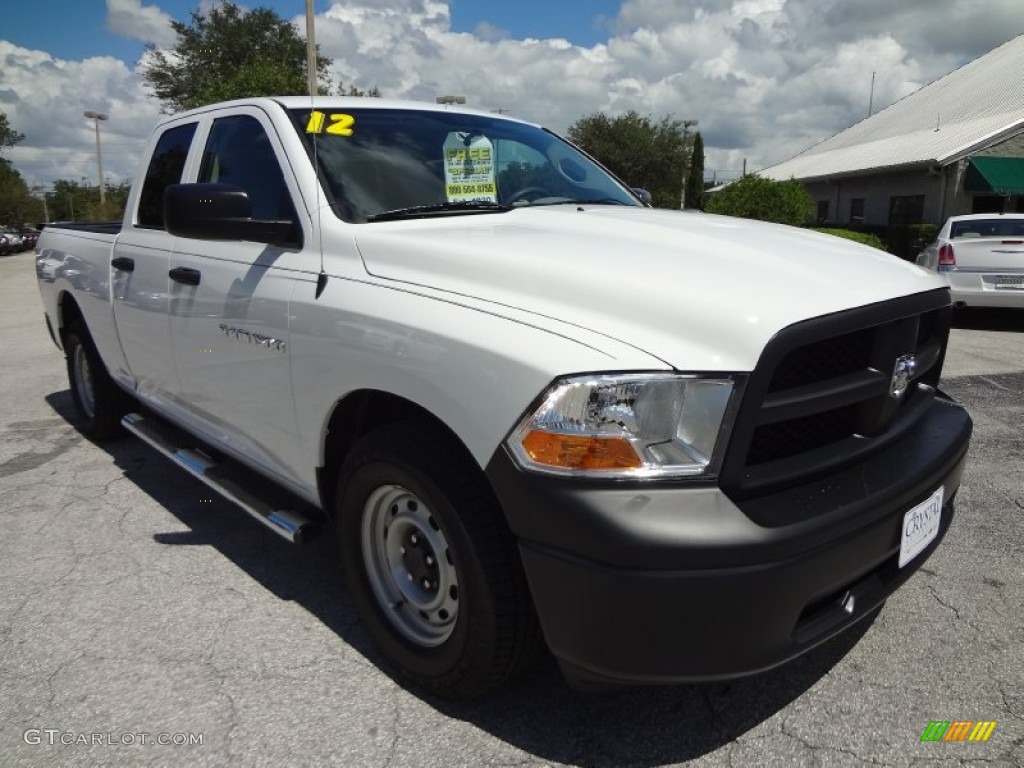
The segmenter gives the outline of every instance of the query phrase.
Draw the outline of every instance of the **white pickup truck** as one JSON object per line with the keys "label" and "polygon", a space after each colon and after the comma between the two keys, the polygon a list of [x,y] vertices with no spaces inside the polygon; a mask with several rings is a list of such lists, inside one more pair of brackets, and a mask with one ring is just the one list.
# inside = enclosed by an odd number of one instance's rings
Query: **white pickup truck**
{"label": "white pickup truck", "polygon": [[156,128],[121,224],[48,226],[40,239],[37,269],[49,331],[67,358],[70,385],[85,434],[100,440],[126,428],[294,542],[319,514],[337,531],[348,590],[387,662],[414,683],[449,697],[478,695],[518,673],[545,642],[571,682],[584,687],[720,679],[757,672],[789,660],[871,614],[932,552],[949,528],[972,427],[966,412],[937,390],[952,315],[948,288],[935,275],[875,250],[797,228],[652,208],[594,161],[549,131],[520,120],[458,108],[383,100],[285,97],[228,102],[172,116]]}

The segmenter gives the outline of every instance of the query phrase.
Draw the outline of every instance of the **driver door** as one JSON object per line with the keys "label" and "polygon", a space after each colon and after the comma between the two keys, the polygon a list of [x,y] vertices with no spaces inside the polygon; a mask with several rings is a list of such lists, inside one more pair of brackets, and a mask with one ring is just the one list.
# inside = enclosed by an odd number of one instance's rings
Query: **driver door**
{"label": "driver door", "polygon": [[230,184],[244,188],[250,197],[254,219],[293,219],[298,240],[293,246],[283,247],[249,241],[211,241],[178,237],[171,259],[170,318],[175,367],[180,387],[177,397],[186,404],[194,427],[237,456],[272,474],[287,485],[299,477],[300,451],[290,372],[289,304],[299,273],[318,269],[319,255],[301,245],[310,240],[297,214],[295,201],[301,200],[292,177],[286,177],[278,158],[284,156],[272,124],[258,109],[241,108],[213,120],[206,138],[197,181]]}

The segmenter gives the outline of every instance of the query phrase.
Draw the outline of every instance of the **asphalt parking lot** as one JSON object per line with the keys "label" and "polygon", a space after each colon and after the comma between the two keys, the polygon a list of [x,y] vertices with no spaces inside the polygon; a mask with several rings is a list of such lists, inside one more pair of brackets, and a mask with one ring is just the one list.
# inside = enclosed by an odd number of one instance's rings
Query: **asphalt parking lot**
{"label": "asphalt parking lot", "polygon": [[[544,657],[526,677],[483,702],[454,704],[425,698],[400,686],[382,670],[339,580],[330,536],[297,548],[279,539],[133,438],[97,447],[75,430],[63,361],[45,331],[31,254],[0,258],[0,723],[0,766],[104,765],[361,766],[655,766],[689,764],[705,766],[1024,765],[1024,313],[971,313],[957,318],[942,388],[967,405],[975,421],[975,435],[952,526],[941,548],[872,620],[776,671],[729,683],[584,695],[566,688],[552,660]],[[996,721],[996,727],[985,743],[922,743],[919,737],[932,720]]]}

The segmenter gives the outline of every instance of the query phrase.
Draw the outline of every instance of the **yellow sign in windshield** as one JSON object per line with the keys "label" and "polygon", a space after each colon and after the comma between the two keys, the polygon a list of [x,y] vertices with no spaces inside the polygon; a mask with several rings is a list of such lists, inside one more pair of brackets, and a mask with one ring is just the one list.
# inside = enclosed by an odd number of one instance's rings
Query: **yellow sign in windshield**
{"label": "yellow sign in windshield", "polygon": [[312,111],[305,129],[306,133],[319,134],[325,132],[329,134],[347,137],[354,135],[355,117],[345,113],[333,113],[329,115],[319,111]]}

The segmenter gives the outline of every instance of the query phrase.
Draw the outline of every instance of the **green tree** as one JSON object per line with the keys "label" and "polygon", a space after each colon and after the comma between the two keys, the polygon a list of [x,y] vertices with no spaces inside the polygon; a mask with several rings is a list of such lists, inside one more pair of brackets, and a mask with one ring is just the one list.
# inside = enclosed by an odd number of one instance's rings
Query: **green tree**
{"label": "green tree", "polygon": [[665,116],[657,123],[633,110],[614,118],[598,113],[580,118],[568,129],[567,136],[577,145],[597,159],[629,185],[646,188],[652,195],[655,206],[678,209],[681,203],[683,175],[689,155],[687,129],[696,122]]}
{"label": "green tree", "polygon": [[705,208],[707,212],[800,226],[813,216],[815,209],[814,202],[801,183],[793,179],[785,181],[776,181],[751,174],[727,185],[720,191],[709,196]]}
{"label": "green tree", "polygon": [[53,182],[51,191],[47,192],[46,197],[49,211],[52,221],[70,221],[86,219],[86,210],[89,205],[92,197],[89,191],[89,186],[83,177],[81,182],[64,179],[59,179]]}
{"label": "green tree", "polygon": [[838,228],[814,228],[816,231],[851,240],[882,250],[886,250],[885,245],[877,235],[870,233]]}
{"label": "green tree", "polygon": [[98,186],[89,185],[90,201],[86,209],[86,217],[91,220],[108,221],[123,219],[124,212],[131,186],[130,181],[126,180],[118,184],[107,183],[105,190],[105,202],[100,202]]}
{"label": "green tree", "polygon": [[32,197],[31,193],[21,175],[6,158],[0,158],[0,225],[19,227],[26,223],[41,221],[42,205],[40,201]]}
{"label": "green tree", "polygon": [[46,194],[47,205],[52,220],[116,220],[122,218],[130,188],[130,184],[127,180],[117,184],[107,184],[105,191],[106,203],[101,205],[98,186],[82,178],[81,181],[58,179],[53,183],[51,191]]}
{"label": "green tree", "polygon": [[25,136],[11,128],[5,113],[0,112],[0,151],[6,148],[12,147],[24,140]]}
{"label": "green tree", "polygon": [[[223,100],[261,96],[304,94],[308,92],[306,44],[293,25],[268,8],[244,10],[231,1],[212,7],[208,12],[192,11],[190,24],[171,21],[178,40],[169,55],[149,45],[150,61],[142,76],[168,111],[184,110]],[[317,79],[325,78],[331,59],[317,55]],[[328,89],[320,85],[319,92],[326,94]]]}
{"label": "green tree", "polygon": [[360,97],[365,97],[380,98],[382,95],[378,87],[375,85],[368,89],[361,89],[353,84],[346,86],[344,81],[339,80],[336,94],[337,96]]}
{"label": "green tree", "polygon": [[[41,220],[41,202],[33,198],[23,178],[8,159],[0,156],[0,225],[20,226],[26,223]],[[25,136],[12,128],[5,113],[0,112],[0,153],[24,140]]]}
{"label": "green tree", "polygon": [[127,180],[116,184],[106,184],[106,204],[99,203],[99,187],[83,178],[79,181],[63,178],[54,181],[52,189],[46,193],[46,204],[52,221],[113,221],[123,217],[131,185]]}
{"label": "green tree", "polygon": [[690,162],[687,174],[684,195],[684,207],[698,209],[703,208],[703,192],[704,186],[703,182],[704,168],[704,147],[702,137],[699,130],[694,137]]}

